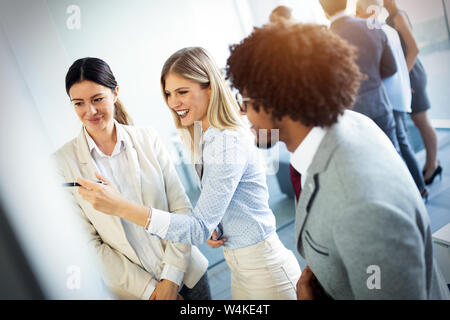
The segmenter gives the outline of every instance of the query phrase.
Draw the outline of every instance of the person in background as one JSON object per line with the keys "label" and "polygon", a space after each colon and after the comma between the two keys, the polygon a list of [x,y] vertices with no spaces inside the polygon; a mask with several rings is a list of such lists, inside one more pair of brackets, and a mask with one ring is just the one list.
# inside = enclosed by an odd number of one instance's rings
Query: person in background
{"label": "person in background", "polygon": [[279,21],[281,19],[291,20],[292,18],[292,9],[288,7],[284,6],[278,6],[272,11],[269,17],[269,21],[272,23]]}
{"label": "person in background", "polygon": [[392,51],[389,46],[387,38],[383,31],[376,29],[370,30],[367,25],[367,21],[353,17],[346,14],[347,0],[319,0],[327,17],[331,21],[330,29],[345,40],[357,48],[357,58],[356,62],[360,70],[367,78],[361,84],[353,110],[361,113],[367,116],[374,121],[389,138],[400,154],[396,133],[395,124],[392,108],[383,85],[382,80],[395,74],[397,69],[394,57]]}
{"label": "person in background", "polygon": [[332,298],[338,299],[448,299],[448,289],[433,256],[432,234],[426,209],[407,167],[385,134],[366,116],[349,110],[355,101],[362,76],[355,62],[355,48],[324,26],[313,24],[294,24],[282,22],[254,29],[253,33],[239,43],[231,46],[231,54],[227,61],[227,77],[235,88],[241,92],[248,118],[256,132],[267,130],[267,145],[273,145],[279,140],[271,136],[272,129],[279,129],[279,138],[291,153],[291,179],[296,195],[296,234],[298,251],[307,264],[297,284],[298,299]]}
{"label": "person in background", "polygon": [[[403,52],[399,36],[396,30],[385,23],[378,21],[380,23],[382,30],[386,33],[389,44],[393,52],[398,71],[392,76],[382,80],[391,104],[393,108],[394,116],[396,127],[396,133],[402,157],[405,161],[412,176],[423,198],[428,199],[428,191],[425,186],[425,182],[414,152],[410,144],[408,136],[406,120],[406,114],[411,112],[411,90],[409,72]],[[356,13],[358,18],[367,19],[373,17],[374,13],[371,9],[372,6],[376,6],[381,10],[383,6],[382,0],[357,0]],[[378,20],[378,17],[373,18]]]}
{"label": "person in background", "polygon": [[122,196],[111,184],[105,186],[83,179],[76,180],[84,187],[79,189],[80,195],[93,204],[96,209],[110,215],[118,215],[148,230],[150,234],[176,242],[197,245],[207,242],[213,249],[222,246],[226,262],[231,271],[232,298],[240,300],[269,299],[296,300],[295,282],[302,272],[294,254],[283,245],[276,232],[276,221],[268,203],[269,196],[265,175],[259,154],[249,127],[242,120],[234,95],[211,56],[204,48],[190,47],[175,52],[164,64],[161,74],[161,87],[164,97],[187,149],[191,154],[201,185],[201,193],[195,207],[188,215],[173,214],[170,209],[162,209],[130,201]]}
{"label": "person in background", "polygon": [[389,13],[386,23],[398,31],[406,61],[410,75],[412,93],[411,118],[418,129],[421,135],[426,151],[426,161],[422,172],[425,180],[426,186],[432,184],[437,175],[442,178],[442,169],[437,158],[438,144],[436,131],[432,126],[428,114],[430,107],[430,102],[426,91],[427,77],[426,73],[422,64],[418,57],[419,53],[418,45],[412,32],[412,28],[407,13],[399,9],[395,0],[384,0],[384,6]]}
{"label": "person in background", "polygon": [[[58,172],[64,181],[73,182],[78,176],[96,180],[103,176],[113,182],[127,199],[163,210],[169,210],[180,215],[189,211],[191,207],[169,155],[154,129],[147,127],[134,127],[118,96],[119,87],[109,66],[101,59],[88,57],[75,61],[69,69],[66,76],[66,90],[74,109],[82,124],[80,134],[57,151],[54,155]],[[189,245],[162,240],[149,234],[143,229],[123,219],[105,215],[95,210],[90,203],[84,200],[74,187],[71,192],[74,207],[78,212],[104,269],[104,280],[113,293],[119,298],[130,299],[173,300],[177,299],[196,300],[211,299],[206,271],[208,262],[197,248]]]}

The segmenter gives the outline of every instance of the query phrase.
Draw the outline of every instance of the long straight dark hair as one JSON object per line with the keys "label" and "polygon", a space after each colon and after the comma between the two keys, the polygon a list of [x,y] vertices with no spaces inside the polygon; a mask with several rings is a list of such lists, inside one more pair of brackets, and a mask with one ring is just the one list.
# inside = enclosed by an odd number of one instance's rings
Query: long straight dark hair
{"label": "long straight dark hair", "polygon": [[[75,61],[71,66],[68,71],[65,79],[66,91],[68,95],[71,87],[75,84],[84,80],[92,81],[103,86],[110,88],[113,92],[118,84],[108,64],[99,58],[87,57]],[[115,104],[115,112],[114,117],[119,123],[127,125],[132,125],[133,123],[132,119],[126,111],[121,101],[118,98]]]}

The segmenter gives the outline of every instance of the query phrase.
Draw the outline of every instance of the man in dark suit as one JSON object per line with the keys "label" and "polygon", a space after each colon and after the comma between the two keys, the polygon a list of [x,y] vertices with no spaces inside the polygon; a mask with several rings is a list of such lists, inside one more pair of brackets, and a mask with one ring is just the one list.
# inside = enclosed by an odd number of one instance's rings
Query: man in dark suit
{"label": "man in dark suit", "polygon": [[362,83],[353,110],[369,117],[382,129],[392,142],[399,152],[399,147],[395,129],[395,121],[393,115],[393,111],[381,79],[387,78],[393,75],[397,72],[397,68],[394,56],[389,45],[388,40],[384,32],[380,29],[371,27],[366,20],[349,16],[345,12],[347,4],[347,0],[319,0],[327,16],[331,23],[330,29],[344,39],[357,48],[357,58],[356,62],[361,71],[367,78]]}

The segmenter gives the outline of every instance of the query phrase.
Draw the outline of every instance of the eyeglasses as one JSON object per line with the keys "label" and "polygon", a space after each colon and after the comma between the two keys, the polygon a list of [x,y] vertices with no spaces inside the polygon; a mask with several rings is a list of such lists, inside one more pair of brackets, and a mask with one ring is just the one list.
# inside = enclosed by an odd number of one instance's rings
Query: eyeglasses
{"label": "eyeglasses", "polygon": [[248,104],[252,99],[250,98],[243,98],[241,94],[240,93],[236,93],[236,99],[237,101],[241,112],[245,113],[247,112]]}

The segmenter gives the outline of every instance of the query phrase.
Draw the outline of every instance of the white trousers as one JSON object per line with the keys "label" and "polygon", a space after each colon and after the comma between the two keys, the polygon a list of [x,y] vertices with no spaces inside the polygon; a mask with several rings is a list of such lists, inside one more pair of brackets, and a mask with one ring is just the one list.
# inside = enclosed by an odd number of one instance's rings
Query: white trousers
{"label": "white trousers", "polygon": [[223,248],[225,259],[231,271],[231,276],[232,300],[296,300],[296,284],[300,277],[301,273],[300,267],[297,260],[292,251],[288,250],[280,241],[276,231],[265,240],[251,246],[234,250],[230,250]]}

